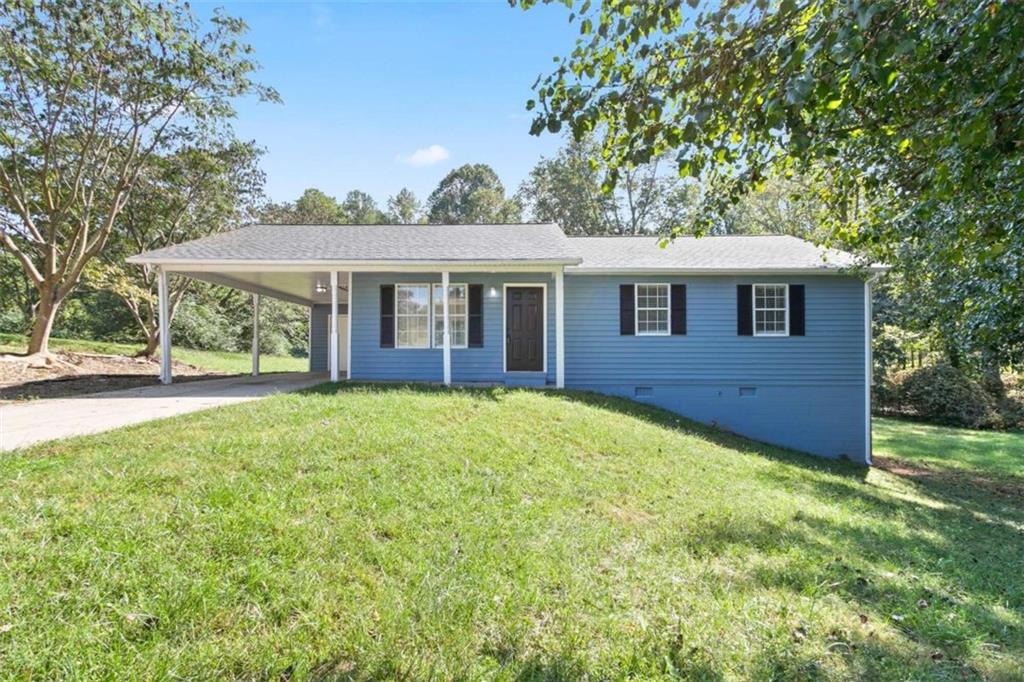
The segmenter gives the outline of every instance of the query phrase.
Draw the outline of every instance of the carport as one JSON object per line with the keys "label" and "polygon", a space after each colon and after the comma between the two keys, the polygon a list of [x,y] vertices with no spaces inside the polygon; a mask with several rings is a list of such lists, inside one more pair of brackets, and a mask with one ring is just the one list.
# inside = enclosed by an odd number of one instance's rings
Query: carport
{"label": "carport", "polygon": [[[235,264],[195,264],[181,270],[167,264],[158,266],[161,355],[161,382],[167,384],[171,383],[172,335],[167,307],[168,275],[175,274],[252,293],[252,376],[259,376],[259,339],[260,299],[265,296],[307,307],[309,319],[308,352],[311,372],[329,371],[332,382],[343,376],[347,379],[349,338],[348,330],[349,293],[351,289],[351,272],[282,269],[275,264],[264,264],[253,270],[251,265],[240,266],[251,269],[235,270]],[[327,346],[328,367],[320,367],[316,363],[320,355],[314,353],[314,347]]]}

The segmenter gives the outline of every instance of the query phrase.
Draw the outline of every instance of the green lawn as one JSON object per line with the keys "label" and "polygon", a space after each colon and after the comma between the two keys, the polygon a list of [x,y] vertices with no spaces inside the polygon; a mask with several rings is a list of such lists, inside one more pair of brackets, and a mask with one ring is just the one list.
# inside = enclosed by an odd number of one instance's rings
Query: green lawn
{"label": "green lawn", "polygon": [[[798,455],[695,426],[666,412],[586,394],[501,389],[475,390],[327,386],[16,452],[0,460],[0,676],[48,678],[281,678],[640,679],[685,677],[748,679],[1021,679],[1024,675],[1024,507],[1020,499],[936,476],[916,478]],[[886,422],[893,443],[901,424]]]}
{"label": "green lawn", "polygon": [[[251,353],[211,351],[172,347],[172,356],[175,360],[196,366],[210,371],[231,374],[251,372]],[[130,344],[72,339],[51,338],[50,345],[52,350],[132,356],[141,350],[143,344]],[[261,372],[283,372],[308,371],[308,359],[285,356],[261,355]],[[26,348],[25,338],[17,335],[0,334],[0,353],[24,353]]]}
{"label": "green lawn", "polygon": [[876,450],[885,455],[922,462],[936,468],[968,471],[981,474],[995,474],[999,476],[1024,476],[1024,432],[1003,432],[981,431],[938,426],[909,421],[889,419],[874,419],[874,437]]}

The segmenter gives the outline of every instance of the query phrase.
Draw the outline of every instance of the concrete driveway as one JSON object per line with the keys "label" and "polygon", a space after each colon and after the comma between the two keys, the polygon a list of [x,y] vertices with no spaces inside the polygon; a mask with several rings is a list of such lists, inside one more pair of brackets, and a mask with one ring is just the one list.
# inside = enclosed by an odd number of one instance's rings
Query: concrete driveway
{"label": "concrete driveway", "polygon": [[315,373],[282,373],[257,376],[241,376],[185,382],[55,399],[45,399],[0,405],[0,451],[23,447],[45,441],[105,431],[123,426],[224,405],[253,400],[277,393],[299,390],[328,380],[326,375]]}

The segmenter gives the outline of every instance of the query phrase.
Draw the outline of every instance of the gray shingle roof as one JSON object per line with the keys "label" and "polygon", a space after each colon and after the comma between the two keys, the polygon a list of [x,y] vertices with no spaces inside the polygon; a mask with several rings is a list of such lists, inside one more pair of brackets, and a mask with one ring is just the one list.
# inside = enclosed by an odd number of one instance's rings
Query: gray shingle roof
{"label": "gray shingle roof", "polygon": [[702,272],[733,271],[834,271],[858,265],[854,256],[841,251],[823,248],[796,237],[776,235],[769,236],[681,237],[661,249],[658,237],[566,237],[556,224],[472,225],[273,225],[259,224],[140,254],[128,260],[135,263],[256,262],[324,262],[443,263],[540,263],[569,265],[569,271],[616,270],[622,271],[669,270]]}
{"label": "gray shingle roof", "polygon": [[384,262],[449,261],[483,262],[545,261],[551,263],[575,263],[579,260],[568,239],[556,224],[476,225],[274,225],[258,224],[140,254],[129,262],[146,263],[177,261],[380,261]]}
{"label": "gray shingle roof", "polygon": [[851,254],[833,249],[822,248],[797,237],[781,235],[759,236],[680,237],[663,248],[659,247],[659,237],[575,237],[569,239],[575,251],[582,257],[582,264],[572,270],[606,269],[611,270],[671,270],[704,271],[837,270],[857,265],[855,257]]}

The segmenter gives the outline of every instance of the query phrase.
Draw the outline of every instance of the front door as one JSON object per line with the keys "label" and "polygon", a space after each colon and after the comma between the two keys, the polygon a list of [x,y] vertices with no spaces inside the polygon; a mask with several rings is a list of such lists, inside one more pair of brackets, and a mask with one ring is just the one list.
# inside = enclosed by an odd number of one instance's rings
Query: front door
{"label": "front door", "polygon": [[543,326],[544,314],[543,287],[507,287],[506,292],[506,345],[506,371],[544,371],[544,330]]}

